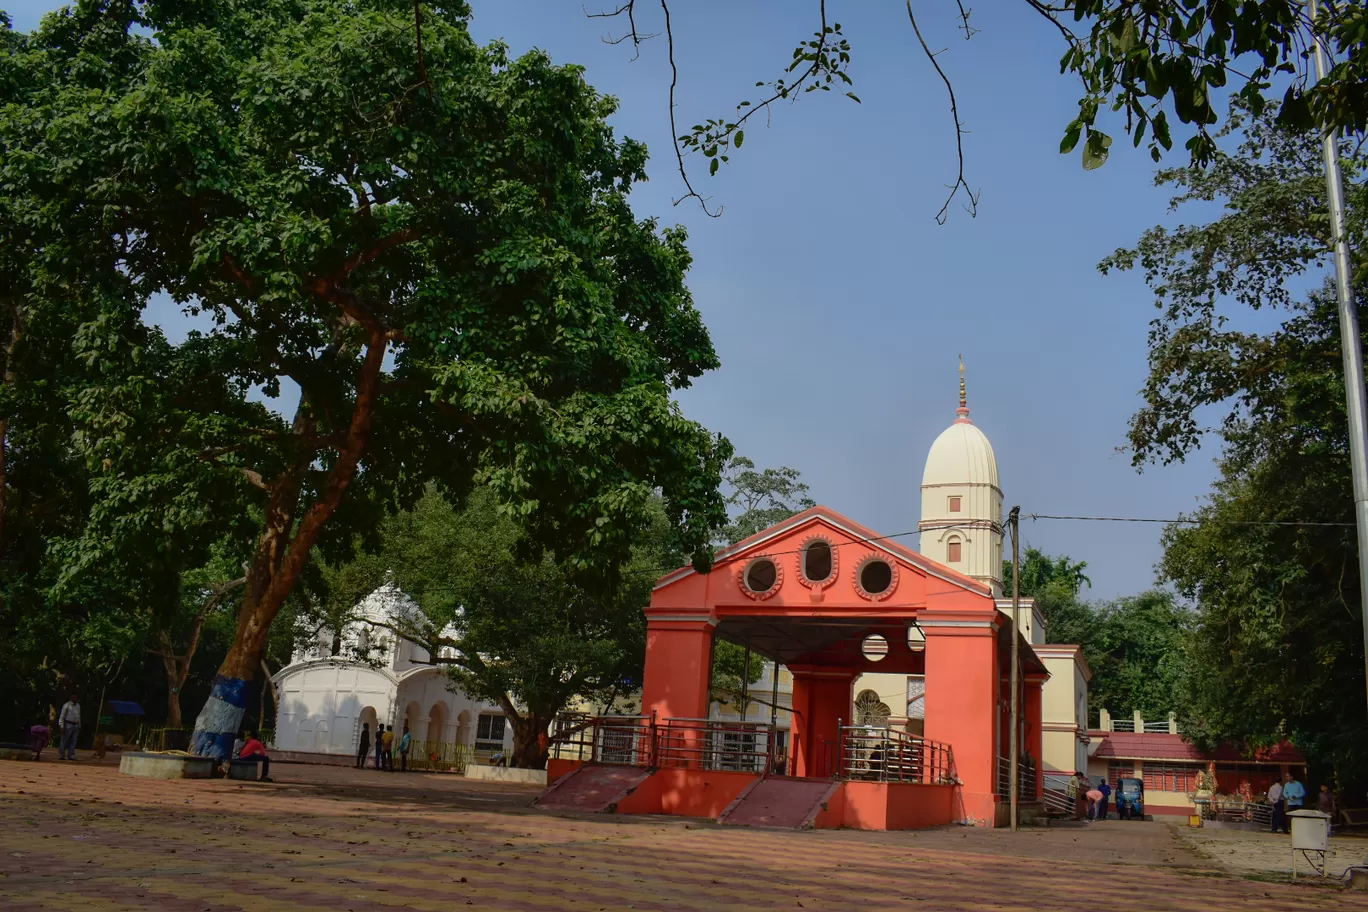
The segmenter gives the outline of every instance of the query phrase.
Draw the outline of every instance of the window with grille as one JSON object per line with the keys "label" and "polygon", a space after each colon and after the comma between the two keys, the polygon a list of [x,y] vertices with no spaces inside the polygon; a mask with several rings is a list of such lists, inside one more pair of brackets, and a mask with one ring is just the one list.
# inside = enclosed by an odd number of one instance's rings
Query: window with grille
{"label": "window with grille", "polygon": [[475,750],[480,751],[496,752],[502,749],[505,735],[506,717],[500,714],[481,714],[478,718],[476,732]]}
{"label": "window with grille", "polygon": [[1147,762],[1144,767],[1143,779],[1146,790],[1186,793],[1197,790],[1197,780],[1201,770],[1200,765],[1151,763]]}
{"label": "window with grille", "polygon": [[1133,761],[1129,760],[1111,760],[1108,767],[1108,781],[1115,782],[1121,778],[1135,778],[1135,766]]}

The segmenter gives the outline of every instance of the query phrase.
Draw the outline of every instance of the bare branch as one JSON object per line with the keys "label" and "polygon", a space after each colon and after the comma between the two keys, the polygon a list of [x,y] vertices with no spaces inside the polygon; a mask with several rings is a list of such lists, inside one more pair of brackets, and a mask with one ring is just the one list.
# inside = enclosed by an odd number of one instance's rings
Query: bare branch
{"label": "bare branch", "polygon": [[634,47],[634,61],[640,58],[640,43],[658,36],[658,33],[641,34],[637,27],[635,19],[635,0],[628,0],[615,10],[596,13],[590,13],[583,7],[586,17],[591,18],[614,18],[625,14],[628,18],[629,26],[628,32],[614,39],[610,33],[602,39],[607,44],[616,46],[631,40]]}
{"label": "bare branch", "polygon": [[414,0],[414,9],[417,59],[421,84],[427,85],[431,92],[431,85],[425,65],[422,41],[422,14],[420,0]]}
{"label": "bare branch", "polygon": [[944,225],[948,217],[948,208],[962,189],[968,197],[969,203],[966,208],[971,217],[976,217],[979,196],[974,193],[965,180],[964,171],[963,136],[966,132],[963,128],[959,117],[952,83],[936,59],[937,54],[931,50],[921,32],[912,7],[911,0],[905,0],[907,12],[914,31],[927,57],[944,83],[947,89],[956,136],[958,170],[956,182],[949,187],[951,192],[935,218],[938,224]]}
{"label": "bare branch", "polygon": [[961,21],[961,28],[964,32],[965,36],[965,40],[969,40],[981,30],[970,27],[970,17],[972,13],[972,9],[965,10],[962,0],[956,0],[959,14]]}

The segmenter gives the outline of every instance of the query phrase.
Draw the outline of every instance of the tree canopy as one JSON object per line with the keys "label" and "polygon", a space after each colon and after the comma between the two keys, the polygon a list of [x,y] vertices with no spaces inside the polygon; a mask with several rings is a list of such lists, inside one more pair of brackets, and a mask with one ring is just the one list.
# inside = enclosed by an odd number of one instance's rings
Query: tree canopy
{"label": "tree canopy", "polygon": [[[1219,202],[1218,216],[1176,230],[1150,229],[1132,250],[1120,250],[1102,264],[1102,270],[1141,268],[1156,297],[1149,376],[1130,434],[1137,465],[1186,458],[1207,442],[1220,446],[1220,475],[1206,503],[1165,535],[1161,571],[1198,610],[1184,695],[1184,728],[1202,743],[1228,741],[1258,747],[1291,738],[1315,764],[1334,766],[1342,783],[1368,781],[1361,747],[1368,732],[1364,703],[1362,620],[1354,593],[1359,591],[1344,387],[1335,296],[1314,282],[1328,249],[1328,224],[1316,140],[1279,130],[1272,110],[1257,115],[1238,109],[1230,122],[1240,144],[1217,154],[1210,168],[1161,170],[1158,181],[1181,188],[1174,204]],[[1358,302],[1367,291],[1362,256],[1365,158],[1361,147],[1345,148],[1351,251]],[[1276,315],[1271,328],[1252,329],[1246,313],[1264,307]]]}
{"label": "tree canopy", "polygon": [[[68,311],[77,323],[58,343],[86,374],[67,409],[81,456],[94,473],[89,520],[69,551],[66,570],[75,574],[113,549],[171,529],[194,530],[216,512],[255,517],[254,542],[234,641],[197,727],[196,750],[219,756],[232,739],[272,625],[318,548],[337,558],[384,513],[416,502],[429,479],[456,500],[482,482],[529,533],[528,549],[552,548],[564,565],[589,576],[612,573],[646,525],[656,491],[686,550],[703,569],[725,508],[717,490],[730,447],[681,415],[670,396],[718,361],[683,280],[690,263],[683,232],[634,218],[626,197],[645,172],[646,149],[606,126],[616,104],[591,90],[578,67],[558,66],[537,51],[513,60],[501,45],[479,46],[468,36],[466,5],[380,0],[229,0],[182,3],[129,0],[83,0],[47,16],[34,34],[18,36],[5,27],[0,143],[4,186],[13,189],[0,230],[11,312],[36,325]],[[173,345],[141,319],[152,295],[165,295],[208,327]],[[279,401],[279,413],[249,394]]]}

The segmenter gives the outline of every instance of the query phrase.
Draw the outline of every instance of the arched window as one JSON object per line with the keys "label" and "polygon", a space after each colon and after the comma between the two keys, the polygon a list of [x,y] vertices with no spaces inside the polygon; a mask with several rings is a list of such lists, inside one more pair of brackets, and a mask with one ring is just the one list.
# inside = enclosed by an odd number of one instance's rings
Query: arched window
{"label": "arched window", "polygon": [[959,563],[962,559],[962,544],[960,540],[956,538],[951,538],[947,543],[947,563]]}

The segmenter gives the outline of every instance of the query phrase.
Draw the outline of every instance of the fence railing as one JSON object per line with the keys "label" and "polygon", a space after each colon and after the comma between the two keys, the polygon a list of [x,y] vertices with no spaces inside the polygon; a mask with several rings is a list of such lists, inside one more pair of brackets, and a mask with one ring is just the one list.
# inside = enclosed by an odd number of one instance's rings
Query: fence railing
{"label": "fence railing", "polygon": [[1170,724],[1168,721],[1156,722],[1151,722],[1147,721],[1143,723],[1143,730],[1147,733],[1170,733]]}
{"label": "fence railing", "polygon": [[[452,772],[464,774],[467,767],[473,763],[475,759],[472,746],[451,742],[411,741],[407,764],[409,770]],[[401,759],[396,745],[394,759],[394,763],[399,766]],[[373,750],[366,761],[373,762]]]}
{"label": "fence railing", "polygon": [[1110,731],[1117,732],[1135,732],[1135,724],[1133,719],[1112,719],[1110,722]]}
{"label": "fence railing", "polygon": [[[1018,759],[1018,794],[1021,800],[1035,800],[1036,795],[1037,773],[1036,765],[1033,759],[1023,756]],[[1004,798],[1009,797],[1011,777],[1010,768],[1010,759],[1005,757],[999,757],[996,784],[998,796]]]}
{"label": "fence railing", "polygon": [[668,718],[656,726],[656,765],[661,767],[732,771],[764,772],[772,768],[775,746],[775,727],[767,723],[704,719]]}
{"label": "fence railing", "polygon": [[843,726],[840,730],[837,777],[842,779],[931,784],[947,784],[953,782],[953,760],[950,747],[942,743],[912,736],[896,729],[865,726]]}
{"label": "fence railing", "polygon": [[570,759],[616,765],[636,766],[646,768],[654,765],[655,757],[656,729],[653,716],[610,716],[591,717],[582,721],[570,720],[551,738],[549,747],[551,756],[558,759]]}

